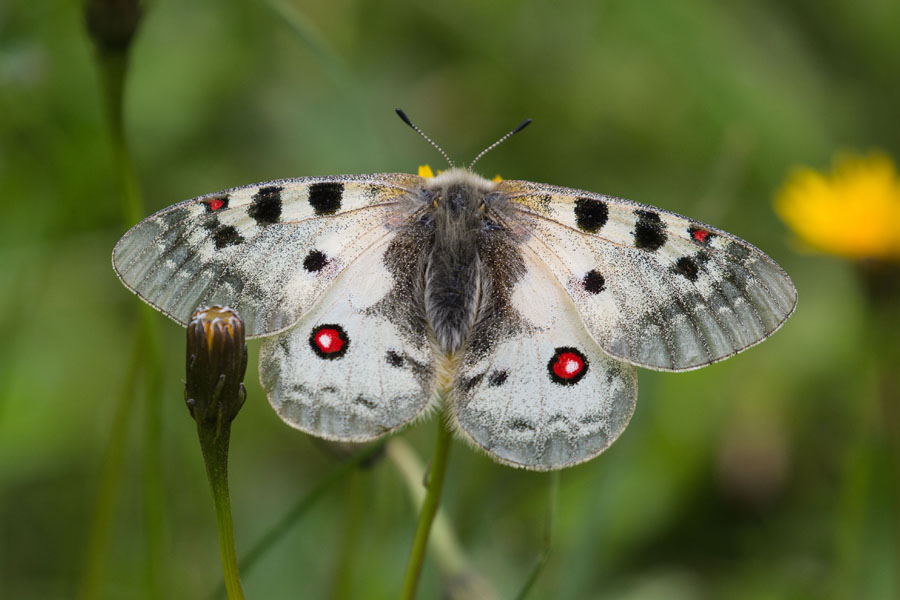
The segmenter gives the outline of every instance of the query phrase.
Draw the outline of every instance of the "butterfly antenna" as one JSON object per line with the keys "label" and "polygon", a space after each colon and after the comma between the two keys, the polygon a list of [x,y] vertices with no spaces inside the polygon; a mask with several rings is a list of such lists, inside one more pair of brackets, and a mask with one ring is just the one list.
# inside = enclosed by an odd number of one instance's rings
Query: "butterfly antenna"
{"label": "butterfly antenna", "polygon": [[406,114],[402,109],[397,108],[395,110],[400,119],[420,135],[442,154],[449,164],[451,168],[455,167],[452,161],[444,150],[429,137],[418,127],[414,125]]}
{"label": "butterfly antenna", "polygon": [[514,129],[503,136],[495,142],[483,150],[473,159],[468,168],[469,170],[487,153],[517,133],[521,131],[531,123],[533,119],[525,119],[525,120]]}

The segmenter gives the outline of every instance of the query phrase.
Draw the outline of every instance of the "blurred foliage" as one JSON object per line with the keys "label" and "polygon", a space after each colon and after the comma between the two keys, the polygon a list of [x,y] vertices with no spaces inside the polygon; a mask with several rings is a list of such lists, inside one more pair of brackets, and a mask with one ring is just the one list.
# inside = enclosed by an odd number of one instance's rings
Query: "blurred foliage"
{"label": "blurred foliage", "polygon": [[[441,164],[433,150],[398,121],[392,109],[400,105],[453,156],[465,160],[527,116],[535,124],[480,163],[480,172],[596,190],[674,210],[734,232],[766,250],[793,276],[800,298],[798,312],[769,342],[725,363],[679,376],[641,371],[638,409],[624,436],[600,458],[562,473],[552,555],[532,592],[532,598],[896,598],[899,594],[897,302],[874,305],[862,269],[839,259],[797,252],[771,207],[771,198],[793,165],[825,167],[840,148],[877,149],[900,158],[900,4],[892,0],[736,0],[684,0],[389,2],[338,0],[285,4],[200,0],[150,3],[133,48],[125,105],[127,130],[148,213],[183,199],[236,185],[290,176],[387,171],[414,172],[419,163]],[[119,284],[110,267],[110,250],[123,232],[120,190],[104,118],[97,68],[78,2],[0,2],[0,333],[0,598],[66,598],[76,590],[115,399],[124,385],[140,302]],[[417,518],[399,473],[383,460],[331,491],[242,579],[248,598],[328,597],[338,587],[352,598],[391,598],[397,594]],[[469,560],[504,598],[520,589],[542,548],[548,475],[509,470],[457,443],[448,476],[443,506]],[[182,404],[184,330],[159,315],[169,401],[163,407],[167,577],[166,598],[205,598],[221,580],[215,523],[195,430]],[[308,438],[280,423],[254,377],[259,342],[251,343],[247,404],[233,427],[230,482],[239,556],[337,464]],[[108,555],[106,598],[144,598],[142,412],[129,425],[125,472]],[[361,495],[365,507],[349,568],[341,555],[345,518]],[[401,435],[427,458],[433,427],[415,427]],[[426,562],[420,598],[438,598],[440,581],[432,559]],[[335,571],[351,578],[335,585]]]}

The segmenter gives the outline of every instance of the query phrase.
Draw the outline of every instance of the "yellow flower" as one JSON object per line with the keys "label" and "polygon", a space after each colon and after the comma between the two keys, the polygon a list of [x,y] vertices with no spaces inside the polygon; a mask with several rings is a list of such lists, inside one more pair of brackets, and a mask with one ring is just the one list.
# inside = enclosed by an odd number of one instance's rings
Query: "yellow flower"
{"label": "yellow flower", "polygon": [[819,251],[854,259],[900,259],[900,178],[892,160],[884,154],[874,153],[868,156],[849,155],[836,158],[831,175],[823,174],[809,168],[801,168],[792,173],[776,196],[775,207],[779,215],[790,227],[802,242]]}

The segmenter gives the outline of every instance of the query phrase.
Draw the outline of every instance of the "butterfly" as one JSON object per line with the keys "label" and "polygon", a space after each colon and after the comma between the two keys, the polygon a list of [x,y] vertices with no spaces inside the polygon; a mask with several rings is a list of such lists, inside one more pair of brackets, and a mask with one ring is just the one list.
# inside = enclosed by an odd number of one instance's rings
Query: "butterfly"
{"label": "butterfly", "polygon": [[[637,396],[636,366],[663,371],[686,371],[718,362],[762,341],[779,328],[794,310],[798,295],[788,275],[762,251],[731,234],[674,213],[611,196],[526,181],[484,179],[473,172],[470,168],[452,168],[431,178],[401,173],[295,178],[249,185],[202,196],[165,208],[135,225],[115,246],[112,264],[123,283],[148,303],[184,326],[198,305],[227,304],[242,315],[248,337],[264,337],[259,360],[260,378],[272,406],[287,425],[328,440],[363,442],[379,438],[423,417],[440,404],[457,433],[501,463],[534,470],[560,469],[596,457],[623,432],[634,410]],[[476,158],[528,124],[527,120]]]}

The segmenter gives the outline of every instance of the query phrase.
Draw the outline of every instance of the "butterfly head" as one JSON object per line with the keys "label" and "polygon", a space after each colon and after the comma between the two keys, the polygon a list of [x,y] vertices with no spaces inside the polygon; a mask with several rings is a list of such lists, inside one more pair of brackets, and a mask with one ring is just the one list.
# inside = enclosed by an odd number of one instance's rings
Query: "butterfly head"
{"label": "butterfly head", "polygon": [[439,220],[461,221],[480,220],[488,207],[497,195],[497,183],[482,177],[466,169],[460,168],[454,168],[426,180],[425,188],[432,205],[431,209],[435,218]]}

